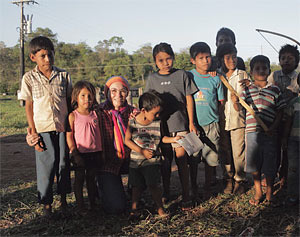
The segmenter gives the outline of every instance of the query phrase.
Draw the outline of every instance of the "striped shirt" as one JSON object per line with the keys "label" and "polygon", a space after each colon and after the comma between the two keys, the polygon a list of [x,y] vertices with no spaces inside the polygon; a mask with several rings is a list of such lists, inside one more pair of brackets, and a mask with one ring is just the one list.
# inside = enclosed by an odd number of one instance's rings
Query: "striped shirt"
{"label": "striped shirt", "polygon": [[133,168],[138,168],[138,167],[151,165],[160,164],[159,154],[158,149],[161,139],[160,125],[160,121],[154,121],[151,123],[147,125],[142,125],[137,122],[135,118],[133,118],[129,120],[129,125],[128,129],[130,129],[132,136],[132,141],[142,148],[149,149],[155,151],[156,155],[154,155],[151,159],[147,159],[141,154],[133,150],[131,150],[130,159],[130,167]]}
{"label": "striped shirt", "polygon": [[[285,101],[282,99],[280,89],[276,86],[269,83],[265,87],[261,88],[257,86],[254,83],[247,87],[242,91],[241,98],[245,100],[252,108],[255,112],[266,125],[267,127],[271,126],[275,119],[278,111],[284,108],[286,105]],[[263,131],[263,130],[254,117],[247,111],[246,116],[246,133],[253,132]]]}

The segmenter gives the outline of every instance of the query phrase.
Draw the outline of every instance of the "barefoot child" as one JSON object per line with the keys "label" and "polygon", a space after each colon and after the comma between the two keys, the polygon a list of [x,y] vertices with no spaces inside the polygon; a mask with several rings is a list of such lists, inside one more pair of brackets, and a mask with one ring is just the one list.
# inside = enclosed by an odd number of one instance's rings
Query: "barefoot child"
{"label": "barefoot child", "polygon": [[[282,115],[283,109],[285,106],[285,101],[281,98],[281,94],[279,88],[272,84],[268,83],[267,79],[270,73],[270,61],[266,56],[258,55],[253,58],[250,62],[250,73],[255,82],[244,89],[241,96],[254,110],[255,112],[268,127],[268,131],[264,132],[253,116],[248,111],[246,114],[246,160],[245,171],[253,174],[255,192],[255,196],[249,201],[251,205],[258,205],[261,201],[263,197],[261,182],[261,174],[264,173],[266,177],[267,187],[266,196],[266,200],[268,203],[272,203],[273,187],[273,183],[276,173],[276,157],[277,135],[277,131]],[[234,108],[238,111],[242,109],[236,96],[232,94],[232,99],[234,103]]]}
{"label": "barefoot child", "polygon": [[[244,171],[245,161],[245,116],[244,111],[235,111],[231,97],[231,92],[226,87],[224,88],[226,97],[224,101],[224,115],[220,122],[221,135],[220,140],[220,158],[222,161],[225,178],[227,182],[223,193],[228,193],[241,194],[245,192],[246,175]],[[246,72],[237,68],[237,49],[232,43],[225,43],[217,48],[217,57],[221,66],[221,70],[226,76],[229,83],[238,94],[241,94],[243,89],[241,82],[249,78]]]}
{"label": "barefoot child", "polygon": [[[210,195],[210,188],[213,175],[214,169],[219,163],[219,155],[218,157],[220,135],[219,122],[219,107],[223,102],[224,98],[222,82],[218,76],[213,77],[208,74],[208,71],[211,65],[211,51],[209,46],[203,42],[197,42],[191,46],[190,51],[191,62],[195,65],[195,69],[189,71],[199,90],[195,95],[194,93],[195,107],[199,131],[203,130],[203,139],[204,147],[202,150],[202,157],[205,161],[205,196],[207,199]],[[191,171],[195,172],[195,174],[191,176],[192,187],[197,187],[196,183],[197,171],[197,166],[193,168],[195,164],[191,164]]]}
{"label": "barefoot child", "polygon": [[44,217],[50,217],[52,213],[53,191],[54,176],[56,175],[57,181],[57,191],[61,196],[61,206],[64,210],[67,205],[66,198],[66,194],[71,191],[71,187],[69,171],[67,163],[67,148],[65,134],[65,123],[68,113],[68,108],[72,87],[71,79],[67,72],[54,66],[54,48],[53,44],[49,38],[43,36],[39,36],[32,39],[29,44],[30,56],[31,61],[37,64],[35,68],[24,75],[22,80],[20,100],[26,100],[25,109],[29,128],[28,129],[27,143],[35,148],[37,179],[38,198],[39,202],[44,205]]}
{"label": "barefoot child", "polygon": [[96,188],[95,179],[96,169],[102,148],[101,134],[99,120],[94,108],[97,103],[96,100],[96,95],[94,86],[90,83],[86,81],[78,81],[74,86],[72,93],[72,106],[74,111],[70,113],[68,118],[70,127],[70,131],[67,131],[67,142],[69,147],[71,159],[75,170],[75,176],[74,191],[79,212],[84,212],[83,188],[84,180],[86,179],[87,188],[91,211],[95,209],[95,196]]}
{"label": "barefoot child", "polygon": [[160,121],[158,118],[162,108],[162,101],[157,92],[153,91],[143,93],[139,100],[139,105],[140,113],[133,118],[129,120],[128,127],[125,136],[125,144],[131,149],[129,175],[129,182],[132,188],[132,210],[131,214],[132,216],[136,215],[137,207],[140,196],[143,190],[148,187],[152,195],[152,197],[157,206],[157,211],[159,216],[167,216],[163,209],[162,198],[162,192],[159,186],[161,177],[160,170],[161,155],[159,151],[159,146],[161,141],[171,143],[181,138],[177,136],[172,138],[168,137],[163,137],[161,140]]}
{"label": "barefoot child", "polygon": [[[180,70],[173,68],[173,63],[175,56],[173,51],[170,45],[166,43],[160,43],[153,48],[153,57],[158,70],[158,71],[150,75],[149,75],[146,86],[145,91],[152,89],[160,93],[165,105],[163,109],[162,122],[168,135],[174,137],[179,136],[183,136],[191,131],[197,132],[194,123],[194,107],[192,95],[198,90],[196,86],[187,75],[184,70]],[[169,189],[170,183],[171,165],[173,157],[173,151],[175,151],[175,161],[177,166],[182,189],[182,210],[188,210],[192,208],[192,204],[189,193],[189,173],[187,161],[187,155],[183,147],[182,147],[177,143],[172,143],[172,150],[169,149],[164,155],[166,158],[162,167],[162,172],[165,198],[169,198]],[[164,154],[164,149],[162,151]]]}

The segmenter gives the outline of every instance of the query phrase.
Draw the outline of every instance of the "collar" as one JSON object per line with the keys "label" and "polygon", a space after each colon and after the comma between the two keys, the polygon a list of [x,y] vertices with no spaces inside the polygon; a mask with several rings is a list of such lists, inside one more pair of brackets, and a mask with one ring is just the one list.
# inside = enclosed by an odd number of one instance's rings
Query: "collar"
{"label": "collar", "polygon": [[[56,67],[54,66],[52,66],[52,70],[49,80],[50,80],[56,75],[57,75],[60,70]],[[45,77],[42,73],[38,68],[38,66],[37,64],[33,70],[34,72],[39,74],[44,77]]]}
{"label": "collar", "polygon": [[298,74],[297,71],[293,70],[292,72],[288,74],[284,74],[282,71],[281,69],[279,75],[282,77],[286,76],[292,79],[297,77]]}

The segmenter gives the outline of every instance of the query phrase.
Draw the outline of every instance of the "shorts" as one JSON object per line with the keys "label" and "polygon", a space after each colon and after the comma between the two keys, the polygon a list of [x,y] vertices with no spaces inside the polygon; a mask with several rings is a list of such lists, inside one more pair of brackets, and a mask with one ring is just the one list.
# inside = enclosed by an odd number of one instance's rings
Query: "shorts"
{"label": "shorts", "polygon": [[245,172],[249,173],[258,172],[263,173],[269,177],[275,177],[277,172],[277,136],[269,136],[264,133],[260,132],[252,132],[246,134],[246,153]]}
{"label": "shorts", "polygon": [[136,187],[142,190],[145,190],[147,186],[148,187],[156,187],[160,185],[161,181],[161,174],[160,169],[161,171],[160,165],[146,165],[148,166],[144,166],[137,168],[133,168],[129,167],[129,181],[128,181],[131,186],[132,187]]}
{"label": "shorts", "polygon": [[201,141],[203,142],[204,146],[202,150],[202,158],[205,159],[206,163],[210,166],[214,167],[219,165],[219,157],[218,153],[219,151],[220,131],[219,123],[215,122],[208,125],[202,127],[205,133],[205,136],[200,137]]}
{"label": "shorts", "polygon": [[[176,132],[170,133],[170,135],[171,137],[182,136],[182,137],[186,135],[187,133],[188,135],[188,131],[179,131],[181,132]],[[175,142],[176,143],[171,143],[172,148],[175,149],[181,147],[181,145],[179,143]]]}

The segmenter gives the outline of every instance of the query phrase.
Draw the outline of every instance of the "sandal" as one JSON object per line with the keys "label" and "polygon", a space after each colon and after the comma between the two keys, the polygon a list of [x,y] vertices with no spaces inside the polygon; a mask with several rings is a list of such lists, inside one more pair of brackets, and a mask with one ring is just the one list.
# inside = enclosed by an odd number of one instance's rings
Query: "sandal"
{"label": "sandal", "polygon": [[188,211],[192,209],[193,207],[193,203],[190,199],[190,201],[182,202],[181,206],[181,210],[184,211]]}

